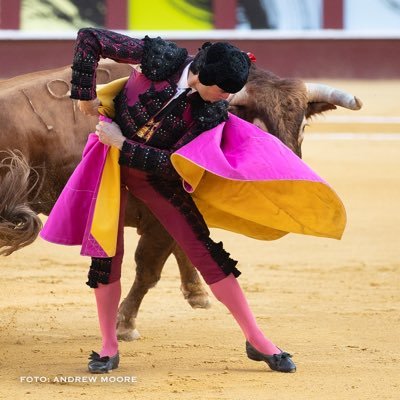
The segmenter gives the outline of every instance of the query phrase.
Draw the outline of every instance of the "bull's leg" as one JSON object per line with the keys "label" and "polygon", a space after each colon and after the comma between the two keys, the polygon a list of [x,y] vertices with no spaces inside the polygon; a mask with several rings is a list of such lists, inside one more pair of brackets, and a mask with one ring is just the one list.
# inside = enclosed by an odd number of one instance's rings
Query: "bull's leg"
{"label": "bull's leg", "polygon": [[185,298],[193,308],[210,308],[210,302],[208,294],[197,272],[179,246],[177,246],[167,232],[159,227],[154,226],[152,230],[145,233],[140,238],[135,255],[136,266],[136,275],[134,283],[128,294],[119,307],[117,322],[117,335],[120,340],[131,341],[141,337],[136,327],[136,319],[142,300],[150,288],[155,286],[160,278],[162,269],[168,257],[172,251],[176,258],[179,266],[181,277],[181,290]]}
{"label": "bull's leg", "polygon": [[[141,235],[135,255],[136,266],[136,275],[134,283],[128,294],[120,306],[117,321],[117,333],[120,340],[130,341],[138,338],[140,335],[136,328],[136,324],[135,320],[137,316],[139,308],[144,297],[148,290],[156,284],[160,278],[161,272],[166,260],[173,250],[178,263],[180,271],[182,284],[181,289],[185,298],[193,308],[209,308],[209,302],[208,295],[195,269],[182,251],[175,243],[171,237],[144,204],[134,198],[130,198],[131,205],[127,207],[127,219],[132,225],[137,227],[138,231]],[[136,213],[130,214],[134,209]]]}
{"label": "bull's leg", "polygon": [[186,300],[188,301],[192,308],[209,308],[211,305],[208,294],[201,280],[197,271],[180,247],[176,243],[173,249],[173,253],[178,263],[181,277],[181,290]]}
{"label": "bull's leg", "polygon": [[171,253],[174,245],[174,241],[158,223],[156,223],[145,231],[140,238],[135,254],[136,268],[136,276],[132,287],[126,297],[120,305],[117,320],[117,335],[119,340],[131,341],[141,337],[136,328],[136,318],[142,301],[148,290],[156,285],[160,278],[162,269],[168,257]]}

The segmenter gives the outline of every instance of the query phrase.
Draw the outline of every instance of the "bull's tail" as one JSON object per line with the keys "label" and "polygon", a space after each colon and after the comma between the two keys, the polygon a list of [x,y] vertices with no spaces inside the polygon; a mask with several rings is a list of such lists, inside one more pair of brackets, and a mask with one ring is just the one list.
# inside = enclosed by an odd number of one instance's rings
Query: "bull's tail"
{"label": "bull's tail", "polygon": [[35,171],[31,169],[21,152],[17,151],[7,151],[4,157],[0,163],[0,255],[10,255],[15,251],[32,243],[38,235],[42,226],[41,220],[31,208],[28,199],[39,182],[39,178]]}

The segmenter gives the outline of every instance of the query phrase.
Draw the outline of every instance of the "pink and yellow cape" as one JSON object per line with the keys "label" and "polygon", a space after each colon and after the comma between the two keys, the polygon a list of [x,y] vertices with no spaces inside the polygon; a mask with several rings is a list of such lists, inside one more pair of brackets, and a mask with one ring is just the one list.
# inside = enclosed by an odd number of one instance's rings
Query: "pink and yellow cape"
{"label": "pink and yellow cape", "polygon": [[216,227],[264,240],[273,240],[283,236],[289,232],[340,239],[346,224],[346,216],[343,204],[332,188],[287,147],[275,137],[263,131],[252,124],[230,114],[227,121],[210,130],[205,132],[173,154],[171,158],[174,167],[183,179],[185,189],[191,193],[194,200],[209,226]]}
{"label": "pink and yellow cape", "polygon": [[[341,200],[330,186],[278,139],[234,115],[230,115],[227,121],[201,134],[195,139],[171,155],[171,162],[181,177],[185,189],[190,193],[209,226],[220,228],[264,240],[277,239],[291,232],[295,233],[341,239],[346,223],[346,213]],[[91,133],[82,160],[74,172],[54,207],[41,233],[42,237],[49,241],[62,244],[82,244],[81,254],[96,257],[111,257],[115,255],[119,210],[120,174],[118,161],[119,150],[102,145],[95,135]],[[97,93],[104,107],[100,112],[112,118],[114,110],[112,100],[127,80],[121,79],[105,86]]]}
{"label": "pink and yellow cape", "polygon": [[[41,237],[50,242],[67,245],[81,245],[81,255],[101,258],[114,256],[116,251],[120,201],[120,181],[119,150],[114,147],[107,146],[101,143],[96,134],[90,133],[86,144],[81,161],[76,168],[64,188],[52,210],[40,234]],[[98,86],[97,93],[102,105],[99,110],[101,120],[111,121],[114,116],[114,109],[113,100],[116,95],[125,85],[127,78],[123,78],[104,85]]]}

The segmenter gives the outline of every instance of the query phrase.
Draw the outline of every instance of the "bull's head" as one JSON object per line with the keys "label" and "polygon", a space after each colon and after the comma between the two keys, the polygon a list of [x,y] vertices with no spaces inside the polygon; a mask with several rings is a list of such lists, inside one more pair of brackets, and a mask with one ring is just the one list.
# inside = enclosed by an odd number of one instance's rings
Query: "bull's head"
{"label": "bull's head", "polygon": [[322,112],[335,109],[339,106],[358,111],[362,106],[362,102],[356,97],[340,90],[325,85],[306,83],[298,79],[282,79],[270,72],[258,68],[252,65],[248,82],[244,88],[230,98],[230,111],[242,118],[253,123],[262,129],[277,137],[297,154],[301,157],[301,147],[304,135],[304,129],[311,117]]}

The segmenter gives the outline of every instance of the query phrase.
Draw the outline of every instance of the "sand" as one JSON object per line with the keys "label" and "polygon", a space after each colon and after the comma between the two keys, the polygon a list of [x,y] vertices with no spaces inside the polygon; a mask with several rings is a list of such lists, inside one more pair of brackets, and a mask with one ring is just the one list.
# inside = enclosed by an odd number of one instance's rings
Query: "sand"
{"label": "sand", "polygon": [[[399,253],[400,229],[400,138],[395,135],[339,138],[314,134],[338,131],[340,126],[328,123],[330,116],[370,116],[397,117],[400,82],[342,82],[339,86],[360,95],[366,107],[358,113],[337,110],[324,120],[315,121],[303,145],[304,160],[331,184],[342,198],[348,212],[348,225],[342,241],[294,235],[289,235],[277,242],[262,242],[218,230],[213,231],[213,238],[224,241],[226,247],[239,262],[240,280],[262,328],[280,347],[293,354],[298,370],[294,375],[271,372],[265,365],[246,359],[241,332],[221,304],[214,299],[210,310],[191,309],[180,294],[178,269],[173,258],[169,259],[159,284],[146,296],[139,314],[138,325],[142,338],[136,342],[121,343],[121,367],[107,376],[91,375],[86,371],[87,357],[91,350],[98,350],[100,343],[93,293],[84,283],[88,261],[80,257],[77,248],[60,247],[38,240],[32,245],[0,261],[2,277],[0,335],[0,399],[90,399],[94,398],[139,399],[325,399],[396,399],[400,397],[399,351],[400,259]],[[132,249],[126,253],[123,275],[123,294],[127,293],[134,277],[133,251],[137,239],[136,230],[127,229],[126,245]],[[378,123],[365,132],[400,132],[400,125],[395,122],[383,131]],[[363,132],[359,125],[350,121],[342,132]]]}

